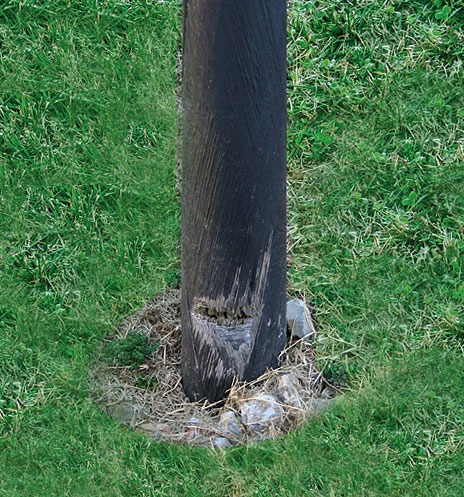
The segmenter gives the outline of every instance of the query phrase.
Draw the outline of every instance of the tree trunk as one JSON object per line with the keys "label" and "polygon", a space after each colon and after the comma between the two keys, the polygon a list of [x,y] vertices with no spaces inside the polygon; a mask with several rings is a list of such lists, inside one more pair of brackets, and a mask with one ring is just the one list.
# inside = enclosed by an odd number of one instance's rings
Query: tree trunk
{"label": "tree trunk", "polygon": [[191,400],[207,399],[214,401],[223,398],[235,378],[252,380],[277,363],[286,340],[285,297],[286,277],[286,0],[184,0],[182,176],[182,373],[184,390]]}

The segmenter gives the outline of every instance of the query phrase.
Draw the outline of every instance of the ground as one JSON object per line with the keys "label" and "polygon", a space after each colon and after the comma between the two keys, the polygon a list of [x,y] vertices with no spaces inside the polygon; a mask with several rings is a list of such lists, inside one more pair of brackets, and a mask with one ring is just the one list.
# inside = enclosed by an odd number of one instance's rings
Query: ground
{"label": "ground", "polygon": [[[324,379],[316,364],[313,340],[309,341],[289,337],[289,343],[284,352],[278,369],[268,371],[255,381],[235,384],[225,401],[214,404],[206,402],[189,402],[182,389],[180,366],[180,290],[171,289],[163,292],[138,312],[124,321],[108,339],[96,358],[93,376],[93,395],[99,405],[114,418],[136,430],[163,442],[210,447],[248,444],[282,435],[301,426],[325,410],[340,391]],[[278,412],[255,429],[241,423],[241,413],[249,407],[252,400],[261,399],[263,395],[273,395],[265,407],[277,408]],[[234,413],[239,425],[237,434],[222,430],[220,420],[224,413]]]}
{"label": "ground", "polygon": [[343,2],[336,0],[292,1],[288,18],[288,214],[292,263],[288,276],[288,288],[315,306],[320,331],[314,347],[318,365],[327,379],[345,384],[343,399],[322,415],[284,437],[221,451],[160,443],[117,422],[94,403],[89,386],[89,373],[98,347],[126,317],[134,314],[163,290],[179,282],[179,214],[176,183],[176,62],[181,41],[180,1],[117,0],[69,2],[58,0],[3,0],[0,13],[0,495],[10,497],[173,497],[271,497],[361,497],[459,497],[464,494],[464,327],[464,111],[464,20],[461,0],[399,0]]}

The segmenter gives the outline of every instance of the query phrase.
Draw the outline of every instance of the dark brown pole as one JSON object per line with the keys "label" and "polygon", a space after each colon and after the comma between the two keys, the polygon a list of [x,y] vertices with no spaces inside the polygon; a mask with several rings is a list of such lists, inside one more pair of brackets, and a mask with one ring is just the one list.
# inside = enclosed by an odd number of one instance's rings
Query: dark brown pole
{"label": "dark brown pole", "polygon": [[250,380],[277,364],[286,339],[285,299],[286,269],[286,0],[184,0],[182,183],[182,371],[184,391],[191,400],[207,399],[214,401],[223,398],[235,378]]}

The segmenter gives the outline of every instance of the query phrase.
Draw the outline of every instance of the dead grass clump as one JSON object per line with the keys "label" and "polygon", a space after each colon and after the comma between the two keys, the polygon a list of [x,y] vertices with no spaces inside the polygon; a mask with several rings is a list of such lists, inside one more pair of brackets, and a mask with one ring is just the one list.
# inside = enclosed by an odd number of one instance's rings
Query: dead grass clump
{"label": "dead grass clump", "polygon": [[[181,443],[204,446],[224,446],[247,443],[277,436],[291,430],[326,407],[334,393],[324,380],[315,363],[314,353],[310,343],[300,340],[290,343],[282,354],[280,367],[266,372],[253,382],[238,382],[234,384],[224,405],[213,405],[207,402],[190,402],[184,394],[181,383],[180,362],[181,333],[180,328],[180,290],[168,289],[160,294],[144,308],[124,321],[115,331],[108,343],[127,338],[131,332],[146,335],[150,351],[141,365],[121,366],[104,359],[104,346],[93,373],[93,390],[96,402],[109,414],[128,426],[164,442]],[[241,436],[232,436],[220,430],[219,422],[222,413],[235,412],[240,423],[241,406],[253,399],[259,398],[264,394],[274,395],[283,413],[276,423],[272,423],[263,430],[254,431],[241,424]],[[282,387],[290,380],[294,395],[282,395]]]}

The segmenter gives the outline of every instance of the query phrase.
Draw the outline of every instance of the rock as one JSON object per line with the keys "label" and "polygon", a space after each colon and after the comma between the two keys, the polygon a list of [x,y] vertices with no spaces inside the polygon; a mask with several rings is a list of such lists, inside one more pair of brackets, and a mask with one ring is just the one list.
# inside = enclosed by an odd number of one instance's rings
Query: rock
{"label": "rock", "polygon": [[243,423],[248,430],[258,432],[274,427],[282,425],[284,418],[285,411],[274,396],[267,394],[262,394],[253,399],[244,402],[241,407],[241,418]]}
{"label": "rock", "polygon": [[232,446],[231,442],[226,438],[224,437],[216,437],[213,441],[213,447],[218,449],[223,448],[221,449],[227,448]]}
{"label": "rock", "polygon": [[302,402],[300,394],[300,385],[297,378],[294,374],[291,373],[280,376],[278,383],[278,398],[284,405],[293,407],[298,408],[302,408]]}
{"label": "rock", "polygon": [[302,300],[298,299],[292,299],[287,302],[286,308],[287,326],[291,333],[291,336],[310,341],[315,339],[317,334],[316,326],[312,316],[312,312]]}
{"label": "rock", "polygon": [[218,428],[219,432],[224,436],[236,440],[241,440],[243,435],[242,430],[242,426],[237,417],[235,413],[231,411],[226,411],[219,417]]}

